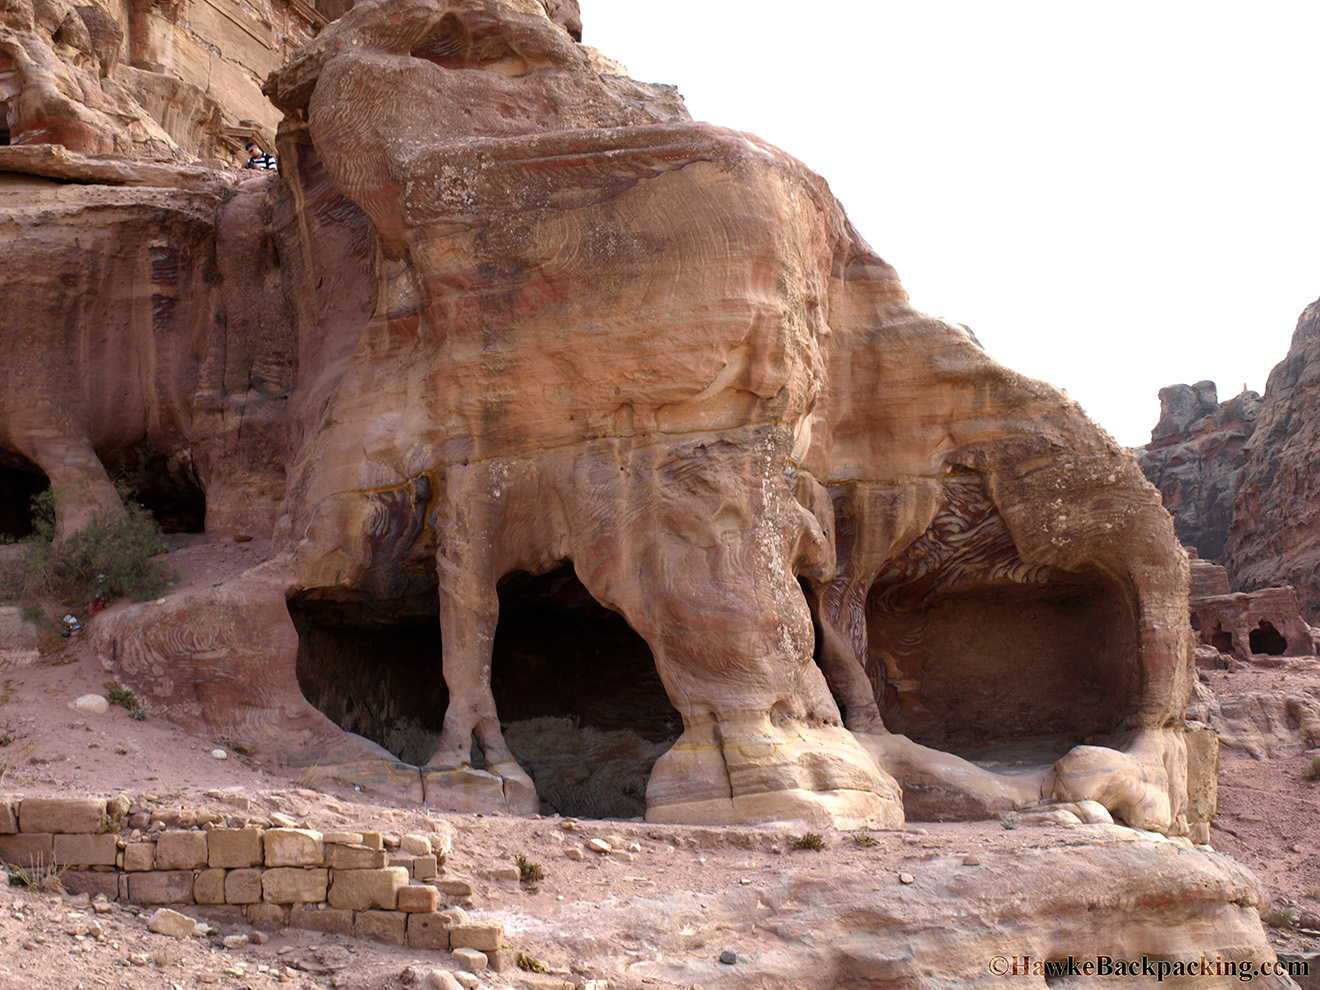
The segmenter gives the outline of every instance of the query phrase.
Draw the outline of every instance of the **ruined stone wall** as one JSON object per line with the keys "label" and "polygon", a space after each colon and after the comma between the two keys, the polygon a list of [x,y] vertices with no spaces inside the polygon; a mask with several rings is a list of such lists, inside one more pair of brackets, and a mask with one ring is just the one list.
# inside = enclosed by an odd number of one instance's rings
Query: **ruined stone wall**
{"label": "ruined stone wall", "polygon": [[[466,902],[473,889],[467,881],[442,875],[451,840],[447,833],[407,835],[388,842],[380,832],[322,832],[293,826],[226,828],[221,814],[172,810],[150,813],[126,798],[46,798],[0,795],[0,860],[18,870],[56,870],[69,891],[140,905],[237,909],[254,926],[287,925],[423,949],[468,952],[470,968],[511,969],[514,959],[499,922],[473,922],[461,908],[442,909],[443,901]],[[164,913],[153,919],[153,929],[166,934],[191,933],[191,919]]]}

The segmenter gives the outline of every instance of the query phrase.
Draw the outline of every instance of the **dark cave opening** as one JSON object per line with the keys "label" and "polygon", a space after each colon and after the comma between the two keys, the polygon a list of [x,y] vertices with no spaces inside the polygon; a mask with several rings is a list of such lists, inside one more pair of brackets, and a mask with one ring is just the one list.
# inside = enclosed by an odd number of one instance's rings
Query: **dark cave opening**
{"label": "dark cave opening", "polygon": [[1275,626],[1267,620],[1261,619],[1256,629],[1252,629],[1249,633],[1249,641],[1250,649],[1253,654],[1263,654],[1273,656],[1280,656],[1286,652],[1287,644],[1285,637],[1280,634]]}
{"label": "dark cave opening", "polygon": [[100,455],[110,477],[128,489],[132,498],[149,511],[165,534],[195,534],[205,532],[206,495],[191,466],[176,456],[171,456],[145,446],[130,448],[118,456]]}
{"label": "dark cave opening", "polygon": [[[510,575],[499,587],[500,617],[493,647],[491,685],[507,745],[536,785],[544,812],[598,818],[630,818],[645,814],[645,788],[653,764],[682,732],[682,723],[660,681],[650,649],[621,616],[599,605],[578,581],[570,563],[542,576]],[[417,602],[393,610],[400,616],[390,619],[381,603],[330,601],[310,592],[288,600],[299,639],[297,677],[307,700],[343,728],[374,740],[408,764],[425,764],[439,739],[448,698],[441,667],[441,634],[438,620],[418,613]],[[474,746],[474,766],[483,765],[479,748]]]}
{"label": "dark cave opening", "polygon": [[596,602],[578,580],[570,563],[542,576],[512,575],[500,586],[501,615],[494,646],[492,687],[508,746],[536,784],[544,812],[598,818],[631,818],[645,813],[645,790],[652,766],[682,732],[682,723],[660,680],[649,646],[634,632],[623,617]]}
{"label": "dark cave opening", "polygon": [[34,466],[30,469],[0,466],[0,542],[19,541],[32,533],[34,522],[31,500],[33,496],[49,487],[48,479]]}
{"label": "dark cave opening", "polygon": [[352,603],[319,600],[313,596],[296,596],[289,600],[289,610],[300,640],[296,667],[299,684],[308,701],[342,728],[373,740],[408,764],[421,765],[428,760],[439,737],[449,696],[442,675],[440,626],[437,617],[408,617],[383,625],[367,610]]}
{"label": "dark cave opening", "polygon": [[914,609],[897,612],[872,609],[869,618],[871,673],[886,726],[920,743],[967,757],[991,758],[995,751],[1033,753],[1049,760],[1089,736],[1112,731],[1130,712],[1139,691],[1137,620],[1128,598],[1104,575],[1059,575],[1047,581],[1028,583],[993,582],[971,583],[927,597]]}
{"label": "dark cave opening", "polygon": [[1221,623],[1216,623],[1215,628],[1210,637],[1209,644],[1222,654],[1233,654],[1233,641],[1231,633],[1225,630]]}

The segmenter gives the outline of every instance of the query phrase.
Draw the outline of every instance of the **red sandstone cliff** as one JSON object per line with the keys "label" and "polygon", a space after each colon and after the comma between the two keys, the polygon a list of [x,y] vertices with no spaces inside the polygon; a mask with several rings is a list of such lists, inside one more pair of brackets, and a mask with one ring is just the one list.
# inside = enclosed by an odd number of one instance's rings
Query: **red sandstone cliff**
{"label": "red sandstone cliff", "polygon": [[1309,305],[1300,316],[1287,357],[1271,371],[1256,429],[1246,447],[1247,460],[1240,477],[1225,561],[1235,582],[1242,590],[1287,583],[1295,586],[1304,612],[1313,622],[1320,613],[1320,473],[1315,462],[1320,449],[1320,300]]}

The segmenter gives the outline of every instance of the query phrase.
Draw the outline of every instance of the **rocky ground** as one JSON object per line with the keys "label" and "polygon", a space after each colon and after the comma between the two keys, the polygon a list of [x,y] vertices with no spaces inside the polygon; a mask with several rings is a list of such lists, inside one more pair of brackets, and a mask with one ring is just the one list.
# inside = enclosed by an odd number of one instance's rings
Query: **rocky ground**
{"label": "rocky ground", "polygon": [[[848,967],[875,973],[881,949],[839,947],[838,940],[888,926],[939,965],[940,953],[985,952],[1027,935],[1052,908],[1051,877],[1094,870],[1096,886],[1112,875],[1118,905],[1131,885],[1168,863],[1194,856],[1244,905],[1257,897],[1229,859],[1116,826],[1065,827],[1028,815],[1010,823],[914,824],[898,833],[823,831],[821,850],[794,848],[800,827],[698,828],[615,821],[439,815],[351,789],[329,794],[304,787],[297,772],[261,765],[229,749],[223,739],[198,738],[161,717],[135,718],[121,705],[98,714],[77,710],[74,699],[114,687],[85,640],[74,636],[32,663],[0,670],[0,790],[31,795],[132,795],[144,808],[207,808],[240,823],[283,815],[319,830],[373,829],[396,834],[445,828],[455,834],[447,874],[472,881],[473,895],[464,902],[475,917],[501,919],[513,946],[556,973],[512,972],[461,978],[484,987],[596,986],[654,988],[876,986],[871,976],[849,978]],[[182,940],[150,933],[145,924],[152,909],[0,884],[0,989],[282,987],[374,989],[410,985],[451,987],[432,972],[456,970],[449,953],[429,953],[294,929],[259,932],[221,909],[190,909],[210,932]],[[1316,749],[1263,760],[1230,752],[1221,761],[1220,809],[1213,844],[1262,878],[1273,904],[1268,939],[1278,950],[1302,953],[1320,950],[1320,862],[1314,853],[1320,839],[1319,784],[1302,776]],[[1320,694],[1320,664],[1300,662],[1284,668],[1214,671],[1202,679],[1224,692],[1287,690]],[[931,920],[980,902],[976,926],[963,919],[956,948],[931,941],[944,927]],[[542,866],[545,878],[532,886],[518,880],[518,856]],[[1090,849],[1088,860],[1052,860],[1081,846]],[[1121,944],[1141,947],[1140,936],[1114,934]],[[592,839],[606,840],[610,853],[591,850]]]}

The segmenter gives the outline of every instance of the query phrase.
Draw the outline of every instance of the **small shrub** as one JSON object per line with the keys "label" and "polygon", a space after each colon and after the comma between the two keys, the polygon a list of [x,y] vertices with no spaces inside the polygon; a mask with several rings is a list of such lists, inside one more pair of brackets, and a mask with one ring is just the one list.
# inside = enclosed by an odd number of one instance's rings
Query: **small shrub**
{"label": "small shrub", "polygon": [[23,765],[35,754],[37,746],[36,740],[29,739],[19,744],[16,739],[12,739],[0,755],[0,785],[4,785],[6,778],[12,774],[16,779],[20,777],[19,768]]}
{"label": "small shrub", "polygon": [[1316,756],[1309,765],[1303,772],[1303,777],[1308,780],[1315,781],[1320,781],[1320,756]]}
{"label": "small shrub", "polygon": [[821,834],[809,831],[796,838],[792,844],[792,848],[796,850],[807,850],[820,851],[824,850],[826,846],[824,838]]}
{"label": "small shrub", "polygon": [[9,874],[9,886],[22,887],[34,892],[51,894],[67,892],[63,880],[64,870],[52,864],[42,863],[34,863],[26,868],[18,868]]}
{"label": "small shrub", "polygon": [[138,602],[158,596],[177,577],[172,571],[151,559],[165,550],[161,532],[147,510],[133,500],[127,490],[119,490],[124,509],[111,508],[93,517],[84,527],[58,542],[54,491],[48,488],[32,498],[34,530],[23,542],[29,547],[25,558],[3,575],[4,591],[11,597],[56,599],[69,608],[83,609],[96,600],[107,603],[125,595]]}
{"label": "small shrub", "polygon": [[43,621],[45,618],[45,612],[41,605],[34,603],[23,606],[20,614],[23,620],[34,623]]}
{"label": "small shrub", "polygon": [[549,967],[542,962],[519,951],[516,956],[516,964],[519,969],[528,972],[545,974],[550,972]]}
{"label": "small shrub", "polygon": [[521,882],[528,885],[534,889],[536,884],[545,879],[545,873],[543,867],[539,864],[529,860],[525,855],[518,855],[516,862],[519,870]]}
{"label": "small shrub", "polygon": [[866,831],[862,831],[854,835],[854,839],[857,845],[865,848],[874,847],[879,844],[875,836]]}
{"label": "small shrub", "polygon": [[111,681],[104,685],[107,692],[107,700],[112,705],[118,705],[124,708],[133,719],[141,721],[146,720],[148,716],[147,710],[136,697],[133,691],[124,688],[116,682]]}
{"label": "small shrub", "polygon": [[15,741],[17,737],[14,733],[12,724],[6,721],[3,728],[0,731],[0,748],[9,746]]}
{"label": "small shrub", "polygon": [[1006,830],[1014,830],[1018,828],[1019,824],[1017,820],[1010,818],[1011,819],[1006,819],[1001,822],[1001,827]]}

